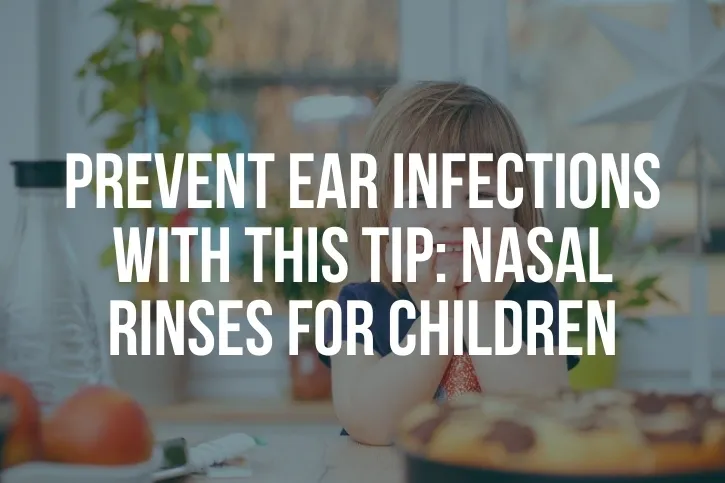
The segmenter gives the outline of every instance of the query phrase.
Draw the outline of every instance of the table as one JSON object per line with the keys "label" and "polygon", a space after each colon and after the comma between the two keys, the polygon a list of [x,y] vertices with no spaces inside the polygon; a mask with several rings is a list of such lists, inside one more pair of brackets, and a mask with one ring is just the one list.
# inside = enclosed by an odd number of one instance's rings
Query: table
{"label": "table", "polygon": [[[186,479],[185,483],[281,483],[285,482],[304,483],[367,483],[371,481],[378,483],[403,483],[403,459],[398,449],[391,447],[377,447],[361,445],[344,436],[334,435],[312,436],[292,433],[287,435],[278,435],[262,436],[267,444],[249,451],[249,455],[253,476],[239,479],[216,479],[198,475]],[[204,439],[217,438],[225,434],[209,434]]]}
{"label": "table", "polygon": [[203,401],[188,401],[169,406],[157,407],[149,407],[146,412],[150,419],[160,424],[197,423],[229,423],[252,422],[256,424],[302,423],[315,424],[339,424],[331,401],[311,402],[301,402],[293,401],[290,397],[285,399],[257,400]]}

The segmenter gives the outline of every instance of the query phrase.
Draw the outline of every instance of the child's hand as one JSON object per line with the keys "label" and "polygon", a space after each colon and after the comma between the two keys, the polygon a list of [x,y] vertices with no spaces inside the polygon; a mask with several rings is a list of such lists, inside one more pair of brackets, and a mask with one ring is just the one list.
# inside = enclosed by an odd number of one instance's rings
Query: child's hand
{"label": "child's hand", "polygon": [[[438,254],[434,254],[428,261],[417,263],[415,282],[408,282],[407,263],[405,254],[403,254],[402,261],[402,274],[408,292],[419,309],[421,300],[430,301],[430,310],[431,314],[437,314],[440,300],[455,300],[457,296],[456,282],[459,277],[459,273],[460,269],[456,267],[437,266],[436,262],[438,258]],[[386,257],[390,267],[392,257],[389,244]],[[438,274],[445,274],[445,282],[438,282]]]}
{"label": "child's hand", "polygon": [[[461,299],[466,300],[476,300],[480,302],[489,302],[504,299],[513,284],[514,278],[514,274],[510,272],[505,273],[501,282],[495,282],[496,273],[502,237],[502,232],[504,227],[516,227],[518,235],[518,245],[521,253],[520,257],[525,263],[530,253],[527,242],[527,233],[522,227],[514,223],[499,227],[496,231],[492,230],[491,241],[492,252],[491,259],[491,270],[489,278],[490,282],[482,282],[474,260],[472,263],[472,275],[470,283],[466,283],[459,287],[459,294]],[[510,252],[507,257],[509,264],[512,259]]]}

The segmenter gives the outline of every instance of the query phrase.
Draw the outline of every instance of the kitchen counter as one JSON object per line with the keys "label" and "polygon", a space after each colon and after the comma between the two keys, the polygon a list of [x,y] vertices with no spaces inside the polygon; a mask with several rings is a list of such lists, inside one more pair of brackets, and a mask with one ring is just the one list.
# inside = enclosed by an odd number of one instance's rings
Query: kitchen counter
{"label": "kitchen counter", "polygon": [[242,432],[263,439],[266,444],[248,451],[248,464],[253,473],[251,477],[215,478],[199,475],[185,478],[183,483],[209,483],[217,481],[228,483],[276,483],[283,482],[306,483],[350,483],[374,481],[378,483],[402,483],[402,459],[394,447],[375,447],[360,445],[341,434],[331,401],[313,402],[299,402],[288,400],[242,400],[238,401],[199,401],[146,410],[153,422],[158,440],[182,437],[192,446],[237,432]]}
{"label": "kitchen counter", "polygon": [[[373,447],[358,444],[346,437],[333,435],[321,436],[313,436],[290,433],[286,435],[261,436],[266,440],[266,446],[257,447],[249,452],[248,463],[253,475],[246,477],[216,479],[201,475],[186,478],[184,483],[211,483],[217,481],[229,483],[278,483],[283,482],[306,483],[360,483],[373,481],[377,483],[404,483],[403,458],[395,447]],[[221,437],[227,433],[211,432],[205,434],[205,439]]]}
{"label": "kitchen counter", "polygon": [[288,423],[331,424],[336,423],[337,419],[331,401],[313,402],[301,402],[280,399],[276,400],[206,401],[193,401],[164,407],[150,408],[147,413],[152,420],[162,423],[213,423],[236,422],[271,423],[271,424]]}

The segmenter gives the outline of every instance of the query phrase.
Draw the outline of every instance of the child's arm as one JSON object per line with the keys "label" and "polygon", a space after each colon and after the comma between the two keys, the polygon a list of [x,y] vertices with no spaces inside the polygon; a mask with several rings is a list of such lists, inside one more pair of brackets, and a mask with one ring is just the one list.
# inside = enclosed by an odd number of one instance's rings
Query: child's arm
{"label": "child's arm", "polygon": [[[416,350],[408,356],[399,356],[393,353],[381,358],[379,355],[363,355],[363,345],[358,344],[356,355],[348,355],[343,352],[332,357],[333,400],[336,413],[340,421],[350,436],[361,443],[375,445],[387,445],[393,442],[397,425],[405,413],[418,404],[431,400],[441,380],[450,360],[450,355],[438,355],[438,336],[431,333],[431,355],[420,355],[420,318],[413,325],[407,334],[416,336]],[[449,354],[453,352],[452,338],[450,338]]]}
{"label": "child's arm", "polygon": [[[530,354],[525,340],[519,353],[512,355],[502,355],[493,360],[493,355],[470,355],[478,377],[486,392],[493,393],[504,393],[508,392],[537,394],[548,393],[554,393],[563,388],[568,387],[568,369],[566,356],[555,354],[546,356],[544,347],[537,347],[535,356]],[[492,346],[491,341],[496,340],[496,330],[494,304],[482,304],[478,317],[478,329],[479,347]],[[504,324],[505,329],[504,340],[507,346],[511,345],[514,335],[513,324]],[[468,330],[464,330],[467,347],[471,347],[471,342],[468,338]],[[528,342],[532,345],[536,342],[532,340]],[[556,346],[556,336],[554,340]]]}

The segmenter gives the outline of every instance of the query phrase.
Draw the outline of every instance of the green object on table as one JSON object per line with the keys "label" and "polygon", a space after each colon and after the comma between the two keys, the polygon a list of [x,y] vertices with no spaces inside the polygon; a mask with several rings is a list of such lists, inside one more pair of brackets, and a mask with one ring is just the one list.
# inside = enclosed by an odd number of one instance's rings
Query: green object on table
{"label": "green object on table", "polygon": [[160,469],[180,468],[186,466],[189,462],[187,442],[186,442],[185,438],[175,438],[161,442],[161,446],[163,455],[163,462]]}
{"label": "green object on table", "polygon": [[615,355],[608,355],[604,352],[604,348],[601,339],[597,337],[596,353],[592,355],[587,354],[587,340],[586,336],[570,336],[568,343],[569,347],[580,347],[584,350],[579,363],[575,368],[570,371],[569,376],[570,386],[575,390],[589,390],[615,387],[619,366],[619,351],[615,351]]}
{"label": "green object on table", "polygon": [[259,437],[253,436],[253,438],[255,442],[258,446],[266,446],[266,441]]}
{"label": "green object on table", "polygon": [[14,399],[9,394],[2,394],[0,397],[0,454],[3,454],[4,449],[11,430],[15,423],[18,413]]}

